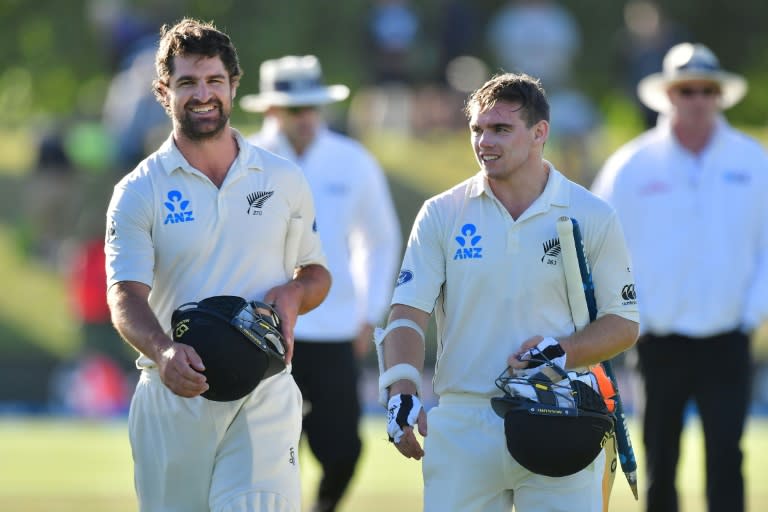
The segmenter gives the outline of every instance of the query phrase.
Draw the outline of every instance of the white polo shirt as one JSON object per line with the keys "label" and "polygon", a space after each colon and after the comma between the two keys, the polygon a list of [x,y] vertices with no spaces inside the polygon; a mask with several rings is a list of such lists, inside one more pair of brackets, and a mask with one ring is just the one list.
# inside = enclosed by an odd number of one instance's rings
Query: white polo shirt
{"label": "white polo shirt", "polygon": [[768,155],[756,141],[735,130],[721,117],[711,141],[700,155],[693,154],[678,143],[667,120],[662,119],[658,125],[621,148],[609,158],[592,186],[593,191],[611,203],[617,211],[624,227],[637,278],[637,293],[641,303],[641,331],[662,335],[673,333],[694,337],[705,337],[739,328],[753,329],[768,318]]}
{"label": "white polo shirt", "polygon": [[274,119],[268,117],[259,133],[248,139],[253,143],[299,164],[313,192],[317,214],[320,235],[333,279],[332,287],[323,303],[312,311],[298,318],[295,330],[296,337],[305,341],[342,341],[354,338],[364,322],[375,325],[382,321],[388,309],[393,286],[401,256],[402,238],[398,221],[384,174],[374,159],[363,146],[354,140],[323,127],[301,157],[297,156],[286,137],[280,132]]}
{"label": "white polo shirt", "polygon": [[493,381],[506,367],[506,359],[529,337],[538,335],[558,337],[571,334],[575,330],[569,307],[556,227],[557,218],[565,214],[578,220],[593,273],[599,317],[611,313],[634,321],[638,320],[636,300],[622,298],[622,291],[634,283],[620,225],[611,207],[579,185],[569,181],[550,164],[550,174],[543,194],[515,221],[490,189],[483,171],[449,190],[426,201],[415,220],[392,301],[435,313],[437,324],[437,357],[434,385],[435,394],[470,393],[488,396],[499,395]]}
{"label": "white polo shirt", "polygon": [[[295,265],[326,264],[316,227],[313,200],[307,181],[295,164],[248,143],[236,132],[239,153],[219,189],[205,175],[190,165],[176,147],[172,137],[115,186],[107,214],[106,260],[108,287],[120,281],[136,281],[151,286],[149,304],[163,327],[170,333],[170,321],[173,310],[183,303],[217,295],[235,295],[251,300],[262,300],[268,289],[287,281]],[[153,366],[149,358],[141,357],[138,365]]]}

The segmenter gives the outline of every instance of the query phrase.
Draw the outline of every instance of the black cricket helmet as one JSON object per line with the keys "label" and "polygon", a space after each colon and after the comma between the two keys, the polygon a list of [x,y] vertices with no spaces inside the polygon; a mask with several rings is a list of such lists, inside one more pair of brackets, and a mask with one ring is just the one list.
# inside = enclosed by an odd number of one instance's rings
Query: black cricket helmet
{"label": "black cricket helmet", "polygon": [[612,436],[615,426],[615,418],[609,411],[605,401],[614,397],[603,397],[600,393],[599,383],[592,372],[569,372],[546,360],[535,372],[518,376],[508,367],[496,380],[496,386],[504,392],[504,396],[491,398],[492,409],[504,420],[505,435],[508,451],[516,461],[531,472],[552,477],[562,477],[576,473],[587,467],[599,454],[606,441]]}
{"label": "black cricket helmet", "polygon": [[205,369],[202,373],[206,376],[210,388],[201,396],[214,401],[230,401],[240,399],[255,389],[260,381],[276,374],[285,369],[285,344],[280,329],[280,320],[273,306],[255,301],[248,301],[238,296],[213,296],[200,301],[182,304],[173,312],[171,321],[173,340],[193,347],[202,359]]}

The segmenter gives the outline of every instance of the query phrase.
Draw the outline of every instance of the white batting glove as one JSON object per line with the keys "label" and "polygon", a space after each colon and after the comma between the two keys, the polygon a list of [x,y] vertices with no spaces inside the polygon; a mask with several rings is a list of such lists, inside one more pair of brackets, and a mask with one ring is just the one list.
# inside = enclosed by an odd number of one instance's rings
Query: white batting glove
{"label": "white batting glove", "polygon": [[551,337],[546,337],[534,347],[519,356],[519,361],[530,361],[526,369],[535,368],[544,364],[550,363],[565,369],[567,355],[557,340]]}
{"label": "white batting glove", "polygon": [[422,404],[416,395],[404,394],[396,394],[389,399],[387,409],[387,431],[390,441],[398,444],[404,434],[403,427],[409,426],[412,427],[416,424],[418,417],[422,408]]}

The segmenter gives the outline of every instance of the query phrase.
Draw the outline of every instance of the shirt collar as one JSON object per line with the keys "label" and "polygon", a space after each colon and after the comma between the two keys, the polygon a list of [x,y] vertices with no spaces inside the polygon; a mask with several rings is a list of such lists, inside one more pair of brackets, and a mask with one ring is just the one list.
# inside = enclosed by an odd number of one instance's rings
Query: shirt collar
{"label": "shirt collar", "polygon": [[[190,173],[200,173],[186,159],[175,144],[172,132],[157,151],[157,157],[162,169],[169,175],[175,171],[179,170]],[[232,128],[232,132],[238,145],[238,155],[230,170],[238,173],[244,166],[241,164],[245,162],[248,170],[264,170],[263,161],[260,153],[254,149],[237,129]]]}
{"label": "shirt collar", "polygon": [[[529,209],[532,213],[540,211],[548,210],[550,206],[568,206],[570,199],[570,193],[566,178],[555,168],[553,164],[545,160],[545,164],[549,167],[549,175],[545,188],[542,193],[534,202]],[[481,170],[470,179],[469,197],[474,198],[478,197],[483,194],[492,197],[492,193],[485,173]]]}

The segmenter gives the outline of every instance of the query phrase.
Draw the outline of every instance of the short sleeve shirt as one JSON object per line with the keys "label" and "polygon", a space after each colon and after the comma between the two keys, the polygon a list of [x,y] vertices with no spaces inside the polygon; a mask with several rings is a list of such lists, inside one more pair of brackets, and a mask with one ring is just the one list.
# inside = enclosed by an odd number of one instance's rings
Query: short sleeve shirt
{"label": "short sleeve shirt", "polygon": [[482,172],[451,189],[426,201],[416,218],[408,243],[392,302],[435,313],[437,324],[437,357],[434,385],[435,393],[470,393],[491,396],[499,394],[493,381],[506,367],[506,359],[529,337],[537,335],[558,337],[571,334],[575,329],[569,306],[556,226],[559,217],[565,215],[576,218],[580,225],[588,259],[592,267],[599,316],[614,314],[638,322],[633,279],[622,231],[615,213],[611,207],[582,187],[569,181],[550,164],[550,173],[543,194],[515,221],[492,192]]}
{"label": "short sleeve shirt", "polygon": [[[138,281],[151,287],[149,303],[161,324],[169,333],[171,313],[181,304],[216,295],[236,295],[251,300],[261,300],[269,289],[290,279],[294,267],[311,264],[325,265],[325,258],[316,229],[314,205],[309,186],[299,168],[289,161],[247,143],[236,131],[239,153],[220,188],[188,163],[176,147],[172,137],[115,186],[107,215],[106,261],[108,287],[120,281]],[[152,364],[147,358],[141,358],[139,364]]]}
{"label": "short sleeve shirt", "polygon": [[692,337],[708,337],[736,329],[752,330],[768,319],[768,162],[768,154],[757,141],[737,131],[721,116],[707,146],[699,153],[692,153],[681,145],[673,133],[670,120],[662,117],[657,126],[625,145],[609,158],[593,183],[593,191],[614,206],[624,227],[635,270],[638,292],[641,299],[641,333],[664,335],[674,333]]}

